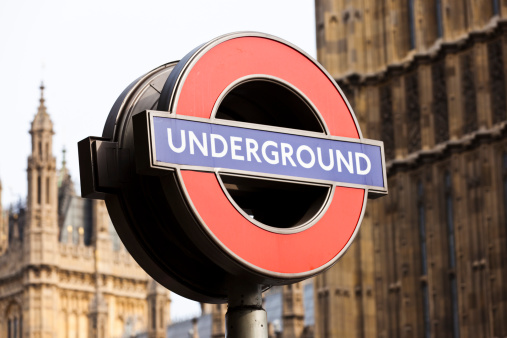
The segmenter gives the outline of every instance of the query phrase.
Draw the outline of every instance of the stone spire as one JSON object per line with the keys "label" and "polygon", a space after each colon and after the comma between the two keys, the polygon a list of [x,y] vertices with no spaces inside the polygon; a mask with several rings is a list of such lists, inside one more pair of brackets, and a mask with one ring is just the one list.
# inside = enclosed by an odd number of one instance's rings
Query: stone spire
{"label": "stone spire", "polygon": [[38,111],[32,123],[31,131],[42,130],[51,131],[49,132],[53,133],[53,125],[48,113],[47,113],[45,104],[44,93],[45,86],[42,82],[40,88],[41,92],[40,103],[38,109]]}
{"label": "stone spire", "polygon": [[67,167],[66,166],[66,151],[65,146],[62,150],[62,160],[61,167],[58,173],[58,188],[61,189],[63,188],[68,194],[73,195],[74,193],[74,188],[70,173]]}
{"label": "stone spire", "polygon": [[45,105],[44,92],[44,85],[41,84],[40,89],[41,91],[40,102],[37,112],[32,122],[30,132],[32,140],[32,152],[28,159],[27,174],[28,183],[27,206],[27,223],[28,237],[27,248],[30,253],[29,264],[53,264],[55,259],[58,223],[57,211],[58,207],[57,198],[56,160],[52,153],[53,129],[53,124],[48,113]]}

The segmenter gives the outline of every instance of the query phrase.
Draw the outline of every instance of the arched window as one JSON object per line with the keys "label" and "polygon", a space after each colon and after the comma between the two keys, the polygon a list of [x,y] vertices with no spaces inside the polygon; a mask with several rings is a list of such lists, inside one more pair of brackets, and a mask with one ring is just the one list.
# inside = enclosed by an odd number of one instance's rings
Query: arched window
{"label": "arched window", "polygon": [[5,314],[5,318],[7,319],[7,338],[21,338],[22,332],[22,321],[21,308],[19,304],[14,302],[9,305]]}

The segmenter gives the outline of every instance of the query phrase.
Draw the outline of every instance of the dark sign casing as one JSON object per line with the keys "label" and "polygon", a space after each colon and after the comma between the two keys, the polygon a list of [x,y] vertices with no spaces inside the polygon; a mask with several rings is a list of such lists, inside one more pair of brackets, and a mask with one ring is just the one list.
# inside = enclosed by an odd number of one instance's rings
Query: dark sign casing
{"label": "dark sign casing", "polygon": [[330,267],[347,249],[358,231],[368,196],[377,197],[387,194],[383,143],[364,139],[351,108],[336,84],[323,68],[306,54],[283,40],[262,33],[233,33],[213,40],[195,49],[179,62],[162,66],[136,81],[119,97],[108,118],[102,138],[88,138],[79,143],[83,195],[105,199],[113,222],[127,248],[142,267],[160,283],[185,297],[204,302],[225,302],[230,284],[240,280],[269,286],[296,282],[310,277]]}

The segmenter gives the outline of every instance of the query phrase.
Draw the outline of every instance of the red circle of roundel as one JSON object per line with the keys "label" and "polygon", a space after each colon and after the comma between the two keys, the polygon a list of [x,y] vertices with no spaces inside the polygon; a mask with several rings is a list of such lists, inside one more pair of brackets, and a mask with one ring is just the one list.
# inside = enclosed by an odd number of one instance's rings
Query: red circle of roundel
{"label": "red circle of roundel", "polygon": [[[364,189],[335,187],[328,209],[318,222],[308,229],[293,234],[282,234],[270,232],[255,225],[238,212],[225,195],[214,173],[181,170],[181,179],[188,196],[203,221],[208,233],[236,259],[264,273],[272,275],[304,275],[320,268],[337,258],[350,241],[357,228],[364,205],[365,197]],[[360,139],[360,133],[352,115],[334,83],[314,62],[296,49],[276,40],[258,36],[240,36],[223,41],[213,46],[198,58],[185,72],[184,81],[177,87],[176,100],[171,108],[172,113],[210,119],[216,100],[230,84],[242,77],[261,74],[276,77],[289,83],[300,90],[314,105],[321,115],[331,135]]]}

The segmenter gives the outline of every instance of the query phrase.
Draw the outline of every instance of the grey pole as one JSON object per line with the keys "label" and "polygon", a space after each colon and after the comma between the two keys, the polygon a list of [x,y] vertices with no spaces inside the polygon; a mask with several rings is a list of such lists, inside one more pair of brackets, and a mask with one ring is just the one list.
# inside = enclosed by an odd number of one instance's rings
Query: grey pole
{"label": "grey pole", "polygon": [[226,314],[226,338],[268,338],[267,316],[266,312],[262,307],[262,291],[260,285],[239,283],[240,285],[234,286],[230,288],[228,303],[228,310]]}

